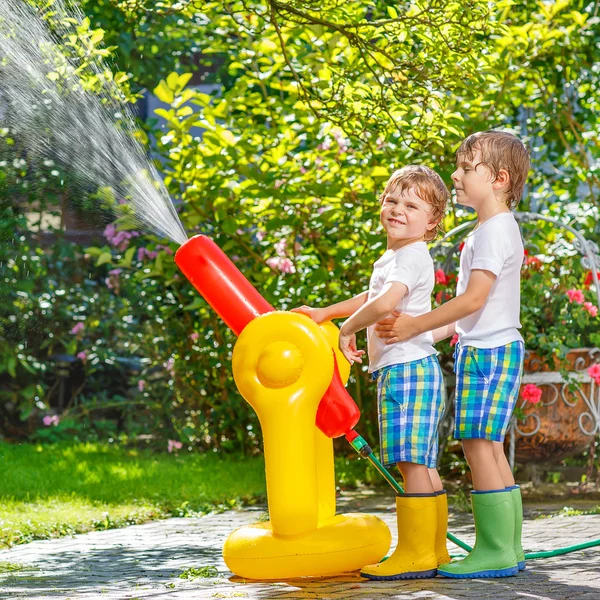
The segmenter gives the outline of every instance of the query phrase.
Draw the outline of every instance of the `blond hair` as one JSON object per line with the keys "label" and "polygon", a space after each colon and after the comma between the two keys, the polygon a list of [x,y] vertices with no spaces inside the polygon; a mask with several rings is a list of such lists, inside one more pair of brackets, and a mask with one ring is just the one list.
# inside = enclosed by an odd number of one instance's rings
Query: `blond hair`
{"label": "blond hair", "polygon": [[440,176],[430,168],[419,165],[408,165],[392,173],[380,198],[381,204],[388,194],[398,190],[403,193],[412,189],[418,197],[429,204],[432,208],[430,222],[436,222],[436,228],[426,232],[424,237],[425,241],[431,241],[438,235],[443,233],[443,226],[442,221],[450,195],[446,186]]}
{"label": "blond hair", "polygon": [[490,130],[483,132],[477,132],[467,137],[462,143],[457,151],[456,156],[463,155],[469,160],[473,160],[476,150],[481,151],[481,159],[480,163],[488,168],[496,179],[500,170],[506,170],[509,175],[509,186],[506,192],[506,205],[513,210],[521,200],[525,183],[530,166],[530,158],[528,150],[520,139],[514,135],[507,132]]}

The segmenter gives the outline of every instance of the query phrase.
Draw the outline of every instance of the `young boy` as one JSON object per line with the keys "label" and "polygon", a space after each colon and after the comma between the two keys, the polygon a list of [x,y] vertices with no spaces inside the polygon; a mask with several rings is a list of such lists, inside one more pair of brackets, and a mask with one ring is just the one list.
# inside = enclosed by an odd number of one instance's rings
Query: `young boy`
{"label": "young boy", "polygon": [[396,501],[399,541],[394,554],[384,562],[366,567],[360,573],[365,577],[377,580],[435,577],[437,565],[450,561],[445,542],[448,516],[446,493],[436,470],[438,425],[443,411],[442,376],[431,333],[424,333],[405,343],[387,347],[375,334],[373,325],[396,308],[414,316],[431,311],[431,295],[434,285],[434,267],[425,242],[434,238],[444,214],[449,194],[441,178],[431,169],[420,166],[408,166],[393,173],[386,186],[381,198],[380,220],[387,234],[387,250],[374,264],[369,289],[349,300],[324,308],[302,307],[294,310],[308,315],[316,322],[348,317],[341,327],[339,340],[340,350],[350,362],[362,362],[362,353],[356,347],[356,333],[367,327],[368,339],[369,370],[377,381],[381,460],[387,466],[397,464],[405,482],[405,493],[398,496]]}
{"label": "young boy", "polygon": [[416,317],[406,314],[396,315],[377,324],[377,334],[389,344],[405,341],[431,330],[436,340],[458,333],[459,339],[456,350],[456,417],[455,438],[462,439],[464,451],[472,473],[474,490],[471,495],[476,531],[476,545],[465,559],[441,566],[437,571],[444,576],[458,578],[500,577],[514,575],[526,566],[521,544],[522,510],[521,496],[504,453],[503,442],[518,395],[524,354],[523,340],[520,334],[520,273],[524,252],[520,231],[511,210],[520,201],[530,162],[527,150],[519,139],[507,132],[489,131],[470,135],[457,151],[457,169],[452,175],[458,203],[475,209],[478,218],[475,229],[468,235],[461,254],[456,297],[430,313]]}

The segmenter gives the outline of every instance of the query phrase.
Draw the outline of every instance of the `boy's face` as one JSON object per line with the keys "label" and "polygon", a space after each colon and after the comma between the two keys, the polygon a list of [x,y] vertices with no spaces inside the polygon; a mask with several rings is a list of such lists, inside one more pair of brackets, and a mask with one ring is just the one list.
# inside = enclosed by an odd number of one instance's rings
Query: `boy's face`
{"label": "boy's face", "polygon": [[482,157],[480,149],[476,149],[471,160],[464,154],[457,155],[457,168],[451,177],[453,181],[456,192],[456,199],[459,204],[472,208],[478,211],[486,199],[494,197],[494,182],[495,178],[488,168],[481,163]]}
{"label": "boy's face", "polygon": [[380,220],[388,236],[388,242],[410,242],[423,238],[427,231],[434,229],[436,224],[430,222],[431,205],[417,196],[414,189],[404,191],[393,190],[384,197],[381,205]]}

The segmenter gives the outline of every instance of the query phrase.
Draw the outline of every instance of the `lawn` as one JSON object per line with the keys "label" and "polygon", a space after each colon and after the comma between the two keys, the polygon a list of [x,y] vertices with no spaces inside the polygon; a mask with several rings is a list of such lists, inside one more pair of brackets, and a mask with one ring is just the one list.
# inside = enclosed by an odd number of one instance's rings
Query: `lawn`
{"label": "lawn", "polygon": [[[125,448],[113,444],[65,443],[51,445],[15,444],[0,443],[0,548],[34,540],[125,526],[173,516],[195,516],[209,511],[220,510],[266,501],[264,462],[262,457],[221,456],[213,453],[203,454],[181,452],[177,455]],[[336,461],[337,485],[354,487],[363,480],[370,484],[374,474],[365,461],[338,457]]]}
{"label": "lawn", "polygon": [[188,516],[265,500],[264,463],[262,457],[246,458],[222,458],[215,454],[182,453],[178,456],[142,450],[126,449],[106,444],[9,445],[0,443],[0,547],[41,539],[100,529],[105,529],[172,516]]}

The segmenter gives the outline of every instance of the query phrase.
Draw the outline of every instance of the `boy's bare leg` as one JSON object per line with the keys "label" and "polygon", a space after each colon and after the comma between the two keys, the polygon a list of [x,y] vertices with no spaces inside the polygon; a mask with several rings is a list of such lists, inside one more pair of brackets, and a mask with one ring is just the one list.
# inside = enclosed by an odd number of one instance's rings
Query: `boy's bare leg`
{"label": "boy's bare leg", "polygon": [[443,490],[443,484],[438,472],[436,468],[428,468],[429,475],[432,485],[433,489],[435,492]]}
{"label": "boy's bare leg", "polygon": [[404,462],[398,462],[397,465],[401,473],[404,480],[405,493],[409,494],[418,493],[433,493],[434,490],[430,476],[426,465]]}
{"label": "boy's bare leg", "polygon": [[499,469],[505,487],[510,487],[515,485],[514,477],[504,451],[504,446],[502,442],[492,442],[494,454],[494,458]]}
{"label": "boy's bare leg", "polygon": [[499,468],[494,456],[493,441],[482,439],[463,439],[463,449],[472,474],[473,482],[473,486],[476,491],[500,490],[506,488]]}

